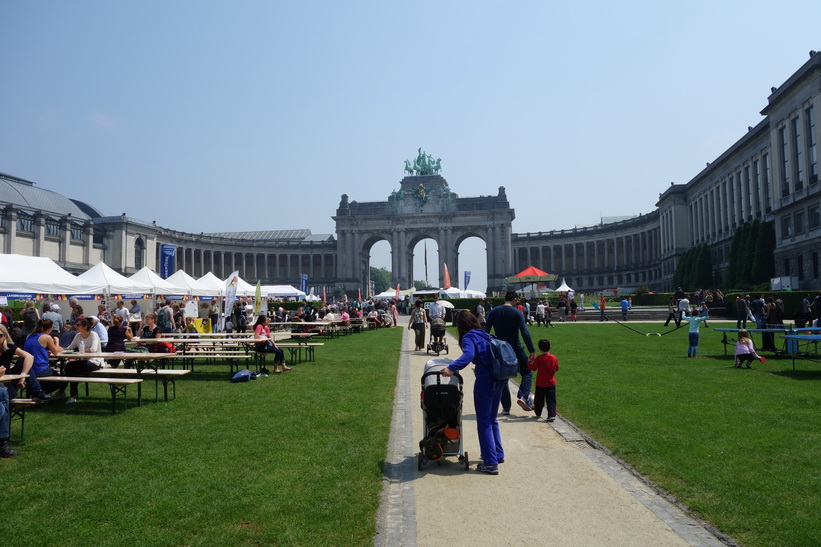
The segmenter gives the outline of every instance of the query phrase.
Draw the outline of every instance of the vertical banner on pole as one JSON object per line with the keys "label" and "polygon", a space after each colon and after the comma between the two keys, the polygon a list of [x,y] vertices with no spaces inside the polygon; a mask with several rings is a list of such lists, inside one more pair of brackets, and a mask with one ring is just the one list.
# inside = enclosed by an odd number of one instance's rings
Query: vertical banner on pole
{"label": "vertical banner on pole", "polygon": [[464,285],[463,290],[467,290],[470,280],[471,276],[471,272],[469,271],[465,271],[464,274]]}
{"label": "vertical banner on pole", "polygon": [[307,290],[308,276],[307,274],[301,274],[300,279],[301,279],[301,283],[300,290],[305,293],[307,294]]}
{"label": "vertical banner on pole", "polygon": [[166,279],[174,273],[175,269],[175,259],[176,245],[163,244],[161,245],[160,260],[160,274],[161,278]]}
{"label": "vertical banner on pole", "polygon": [[238,283],[238,270],[232,273],[226,281],[225,295],[226,295],[223,312],[223,316],[220,320],[220,330],[224,329],[225,319],[231,315],[234,303],[236,300],[236,294]]}

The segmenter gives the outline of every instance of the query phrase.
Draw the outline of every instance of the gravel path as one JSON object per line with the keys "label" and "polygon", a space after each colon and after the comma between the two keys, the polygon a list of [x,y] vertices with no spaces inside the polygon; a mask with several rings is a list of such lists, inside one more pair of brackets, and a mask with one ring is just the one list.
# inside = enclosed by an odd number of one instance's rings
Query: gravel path
{"label": "gravel path", "polygon": [[[393,424],[374,545],[464,546],[522,544],[553,542],[559,545],[592,545],[625,546],[726,545],[699,522],[659,495],[653,489],[602,450],[594,448],[576,428],[560,418],[551,425],[514,405],[511,416],[499,418],[507,458],[496,477],[474,471],[479,454],[472,395],[473,377],[470,366],[464,371],[465,393],[463,409],[464,448],[470,457],[471,469],[467,470],[453,457],[441,464],[431,463],[418,472],[416,457],[422,433],[422,413],[419,403],[420,380],[425,363],[435,356],[413,351],[412,332],[405,328],[395,396]],[[461,353],[455,340],[448,335],[449,353],[439,356],[454,359]],[[558,398],[561,412],[561,381],[559,377]]]}

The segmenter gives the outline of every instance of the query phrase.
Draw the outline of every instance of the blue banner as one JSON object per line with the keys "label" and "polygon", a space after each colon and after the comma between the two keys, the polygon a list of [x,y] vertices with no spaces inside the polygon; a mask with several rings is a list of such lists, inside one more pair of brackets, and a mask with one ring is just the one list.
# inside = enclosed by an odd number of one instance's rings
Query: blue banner
{"label": "blue banner", "polygon": [[300,290],[303,292],[307,293],[307,289],[308,275],[306,274],[301,274],[301,281]]}
{"label": "blue banner", "polygon": [[465,271],[464,274],[464,283],[463,290],[467,290],[470,280],[471,276],[471,272],[469,271]]}
{"label": "blue banner", "polygon": [[166,279],[174,273],[175,269],[175,258],[176,246],[172,245],[164,244],[161,245],[160,260],[160,278]]}

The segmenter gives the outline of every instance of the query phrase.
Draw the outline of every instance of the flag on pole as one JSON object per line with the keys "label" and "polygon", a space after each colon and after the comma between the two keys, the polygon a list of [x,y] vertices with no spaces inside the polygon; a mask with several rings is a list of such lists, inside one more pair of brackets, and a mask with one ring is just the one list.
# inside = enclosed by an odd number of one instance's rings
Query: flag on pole
{"label": "flag on pole", "polygon": [[323,302],[326,302],[327,304],[326,290],[326,286],[323,286]]}
{"label": "flag on pole", "polygon": [[446,263],[443,263],[444,267],[444,272],[443,289],[447,290],[447,289],[451,288],[451,284],[448,267],[447,267]]}
{"label": "flag on pole", "polygon": [[395,297],[396,300],[399,301],[401,300],[400,284],[398,283],[397,282]]}
{"label": "flag on pole", "polygon": [[[261,281],[258,281],[256,288],[255,295],[254,311],[256,316],[258,317],[262,308],[261,285]],[[267,316],[267,309],[266,314]]]}
{"label": "flag on pole", "polygon": [[465,280],[463,290],[467,290],[470,280],[471,276],[471,272],[470,271],[466,271],[465,270],[464,275]]}
{"label": "flag on pole", "polygon": [[361,288],[358,288],[358,301],[360,302],[362,301]]}
{"label": "flag on pole", "polygon": [[429,286],[428,277],[428,269],[427,250],[426,241],[425,239],[424,248],[424,255],[425,277],[425,282],[426,286]]}
{"label": "flag on pole", "polygon": [[223,329],[226,318],[230,316],[233,308],[233,305],[236,300],[236,293],[238,282],[238,271],[233,271],[226,281],[226,288],[225,292],[226,298],[224,304],[223,315],[220,319],[220,330]]}

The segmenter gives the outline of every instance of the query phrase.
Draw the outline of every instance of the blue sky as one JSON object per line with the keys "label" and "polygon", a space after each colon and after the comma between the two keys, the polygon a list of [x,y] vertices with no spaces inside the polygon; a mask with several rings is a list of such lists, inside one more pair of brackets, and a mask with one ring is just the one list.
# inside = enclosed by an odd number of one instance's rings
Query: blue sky
{"label": "blue sky", "polygon": [[[540,231],[598,223],[601,217],[648,213],[669,182],[686,183],[759,121],[768,95],[808,59],[808,50],[821,49],[818,1],[564,2],[408,2],[22,1],[0,0],[0,170],[94,205],[109,215],[124,213],[174,229],[195,232],[309,228],[315,233],[333,233],[333,215],[343,193],[358,201],[382,201],[400,184],[404,162],[420,147],[442,160],[442,174],[460,196],[492,195],[503,185],[516,213],[514,232]],[[483,245],[474,242],[460,254],[463,266],[474,271],[471,288],[484,284]],[[389,266],[387,242],[373,249],[375,266]]]}

